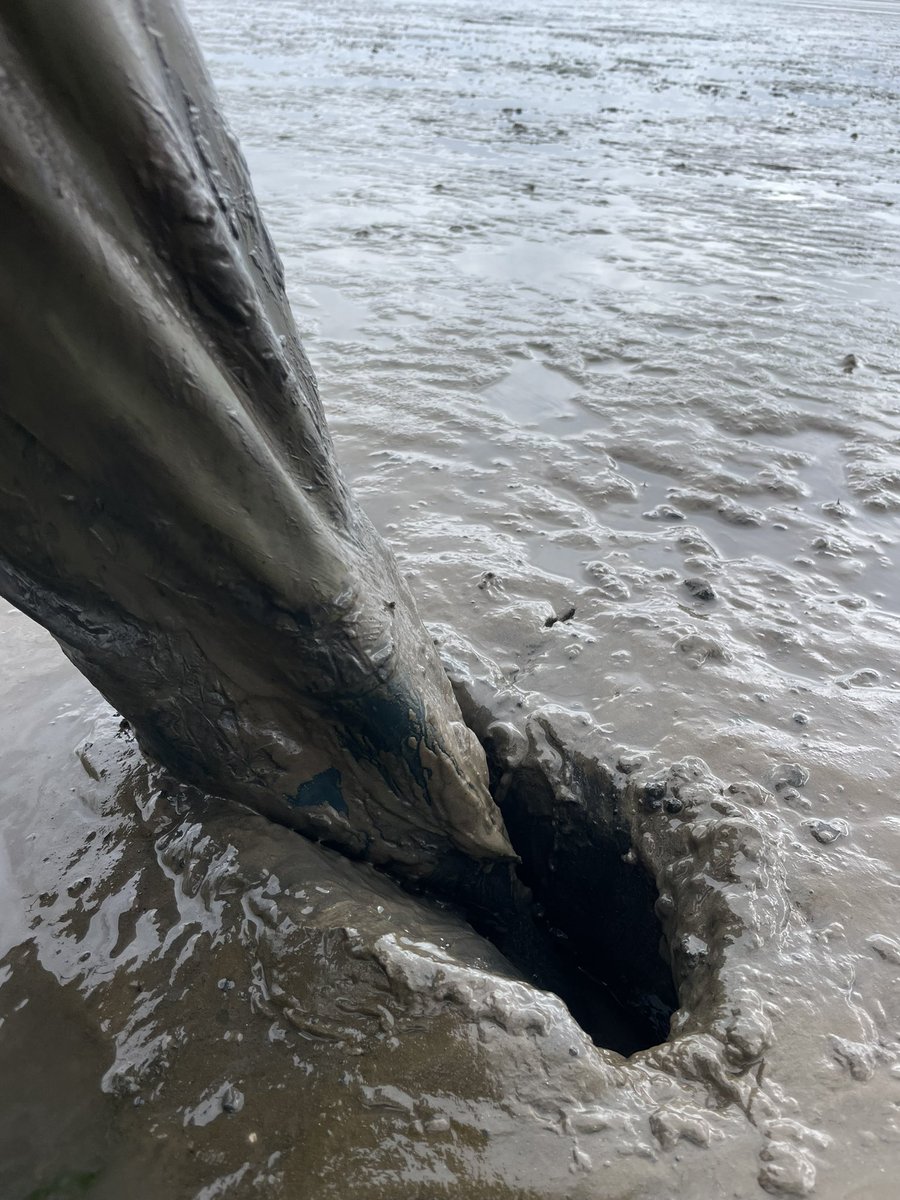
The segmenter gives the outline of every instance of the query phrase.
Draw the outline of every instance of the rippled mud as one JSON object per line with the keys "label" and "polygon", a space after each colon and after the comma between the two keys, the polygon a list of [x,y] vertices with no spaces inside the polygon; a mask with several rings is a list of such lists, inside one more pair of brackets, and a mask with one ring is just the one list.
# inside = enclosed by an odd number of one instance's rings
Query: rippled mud
{"label": "rippled mud", "polygon": [[893,1197],[900,1152],[898,700],[900,488],[895,56],[900,18],[890,3],[532,5],[276,3],[253,7],[194,0],[189,8],[259,191],[347,476],[399,559],[491,767],[492,784],[535,902],[529,918],[559,954],[553,962],[477,912],[435,903],[231,804],[186,792],[147,770],[121,724],[39,630],[13,611],[1,615],[0,1072],[0,1195],[14,1197],[642,1197]]}

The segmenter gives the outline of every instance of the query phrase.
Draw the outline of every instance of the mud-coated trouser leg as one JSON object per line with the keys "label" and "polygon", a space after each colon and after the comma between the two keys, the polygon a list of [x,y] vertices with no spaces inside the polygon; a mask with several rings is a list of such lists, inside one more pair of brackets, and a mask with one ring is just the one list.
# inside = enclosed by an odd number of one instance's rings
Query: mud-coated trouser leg
{"label": "mud-coated trouser leg", "polygon": [[285,298],[281,266],[262,222],[240,152],[220,116],[194,40],[176,0],[8,0],[0,8],[0,592],[52,632],[69,656],[133,726],[144,749],[183,779],[239,800],[351,853],[422,876],[450,854],[492,859],[510,854],[502,823],[487,791],[483,754],[460,715],[444,673],[389,551],[350,497],[336,465],[315,384]]}

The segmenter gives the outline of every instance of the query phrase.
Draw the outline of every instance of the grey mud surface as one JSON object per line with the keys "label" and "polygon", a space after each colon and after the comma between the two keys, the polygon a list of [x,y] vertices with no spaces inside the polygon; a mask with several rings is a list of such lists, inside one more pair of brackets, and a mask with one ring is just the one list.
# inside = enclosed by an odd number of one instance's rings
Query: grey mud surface
{"label": "grey mud surface", "polygon": [[237,807],[189,795],[148,774],[119,723],[39,629],[3,611],[0,713],[0,1079],[0,1196],[233,1198],[758,1197],[765,1194],[889,1200],[900,1168],[900,763],[897,745],[900,511],[896,78],[900,15],[891,3],[580,4],[242,4],[193,0],[190,10],[286,267],[289,288],[344,466],[364,507],[394,548],[504,790],[529,773],[550,782],[554,815],[587,830],[611,821],[624,841],[616,870],[652,879],[680,1003],[668,1042],[626,1058],[592,1046],[557,999],[530,986],[459,918]]}

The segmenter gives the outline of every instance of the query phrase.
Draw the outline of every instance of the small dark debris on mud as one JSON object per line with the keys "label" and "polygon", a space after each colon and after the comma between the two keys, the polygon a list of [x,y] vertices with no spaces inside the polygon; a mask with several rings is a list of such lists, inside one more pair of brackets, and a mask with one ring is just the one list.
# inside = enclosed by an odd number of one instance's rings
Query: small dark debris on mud
{"label": "small dark debris on mud", "polygon": [[711,601],[716,599],[716,593],[710,583],[706,580],[700,577],[688,577],[683,580],[683,585],[691,594],[694,598],[704,601]]}

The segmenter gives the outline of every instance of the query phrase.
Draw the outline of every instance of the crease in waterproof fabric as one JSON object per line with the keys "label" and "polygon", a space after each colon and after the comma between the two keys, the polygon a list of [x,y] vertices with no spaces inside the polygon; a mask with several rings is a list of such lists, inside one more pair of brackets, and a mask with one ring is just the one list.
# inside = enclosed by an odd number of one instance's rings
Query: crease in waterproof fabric
{"label": "crease in waterproof fabric", "polygon": [[10,0],[0,14],[0,592],[50,631],[77,666],[132,725],[144,750],[181,779],[239,801],[336,847],[412,877],[430,877],[454,860],[514,857],[490,794],[482,749],[463,721],[444,672],[390,552],[356,505],[336,465],[317,390],[285,297],[281,265],[262,221],[240,151],[221,118],[198,49],[177,0],[74,0],[69,5]]}

